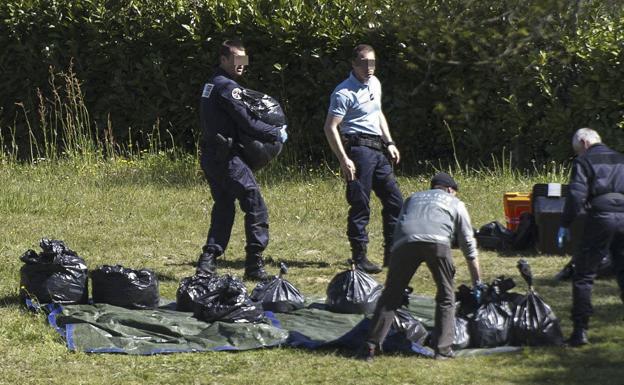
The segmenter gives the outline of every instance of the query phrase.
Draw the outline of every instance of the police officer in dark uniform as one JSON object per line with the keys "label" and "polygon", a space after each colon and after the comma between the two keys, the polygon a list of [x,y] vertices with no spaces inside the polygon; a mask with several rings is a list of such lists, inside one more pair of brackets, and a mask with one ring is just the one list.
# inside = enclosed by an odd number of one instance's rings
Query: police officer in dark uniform
{"label": "police officer in dark uniform", "polygon": [[587,336],[589,319],[593,312],[591,301],[591,293],[594,279],[603,258],[610,252],[621,293],[624,292],[624,155],[613,150],[601,143],[601,139],[597,132],[589,128],[583,128],[576,131],[572,140],[573,148],[577,156],[573,162],[569,186],[569,193],[566,200],[558,234],[558,245],[561,249],[569,235],[569,228],[575,218],[584,207],[587,213],[579,254],[574,259],[575,268],[572,278],[572,296],[573,302],[571,316],[574,326],[572,334],[568,341],[569,346],[577,346],[589,343]]}
{"label": "police officer in dark uniform", "polygon": [[197,266],[197,274],[215,273],[216,269],[216,259],[223,254],[228,245],[235,214],[235,200],[239,201],[240,206],[245,215],[246,250],[245,271],[245,278],[260,280],[267,278],[262,255],[269,241],[268,222],[268,211],[252,171],[238,153],[234,145],[238,140],[239,132],[265,142],[285,142],[287,138],[286,127],[278,127],[266,124],[252,116],[241,101],[242,87],[234,80],[242,75],[248,62],[244,47],[240,41],[230,40],[223,43],[220,49],[219,64],[215,72],[203,89],[200,108],[202,130],[200,163],[210,187],[214,203],[212,208],[210,229]]}
{"label": "police officer in dark uniform", "polygon": [[350,76],[336,87],[331,96],[330,105],[324,128],[325,133],[332,150],[339,160],[341,169],[347,181],[346,195],[349,206],[347,233],[351,247],[353,260],[360,269],[370,273],[377,273],[382,270],[367,258],[368,235],[366,230],[370,216],[370,192],[374,191],[382,203],[384,246],[384,266],[388,265],[394,230],[403,202],[402,195],[398,187],[389,158],[396,164],[400,158],[399,152],[390,134],[387,121],[382,111],[381,100],[382,95],[380,81],[374,76],[375,66],[375,51],[370,45],[362,44],[355,47],[351,58],[352,70]]}

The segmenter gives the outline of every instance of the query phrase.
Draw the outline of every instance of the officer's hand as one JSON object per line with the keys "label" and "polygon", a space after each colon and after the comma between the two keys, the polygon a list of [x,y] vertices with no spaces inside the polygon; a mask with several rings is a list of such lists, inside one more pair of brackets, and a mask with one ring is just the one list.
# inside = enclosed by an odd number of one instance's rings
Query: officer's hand
{"label": "officer's hand", "polygon": [[356,169],[355,165],[352,160],[347,157],[342,161],[340,163],[341,169],[345,178],[347,181],[351,181],[355,180],[356,170]]}
{"label": "officer's hand", "polygon": [[560,227],[558,230],[557,237],[557,244],[558,248],[562,249],[563,248],[565,243],[569,238],[569,229],[564,227]]}
{"label": "officer's hand", "polygon": [[484,293],[485,289],[486,290],[487,286],[482,283],[481,281],[477,281],[474,285],[472,289],[472,295],[477,305],[481,305]]}
{"label": "officer's hand", "polygon": [[281,143],[285,143],[288,137],[287,130],[287,125],[283,125],[280,129],[279,131],[279,135],[278,139]]}
{"label": "officer's hand", "polygon": [[399,151],[396,146],[397,145],[392,144],[387,147],[387,150],[394,164],[398,164],[400,160],[400,155]]}

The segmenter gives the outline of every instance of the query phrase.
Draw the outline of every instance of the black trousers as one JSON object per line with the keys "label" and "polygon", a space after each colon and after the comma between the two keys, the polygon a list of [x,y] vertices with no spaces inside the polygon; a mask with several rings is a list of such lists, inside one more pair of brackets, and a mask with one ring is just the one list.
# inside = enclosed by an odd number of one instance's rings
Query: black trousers
{"label": "black trousers", "polygon": [[455,270],[449,245],[425,242],[411,242],[401,246],[392,253],[387,277],[384,290],[377,305],[367,340],[370,345],[380,346],[388,333],[394,319],[396,309],[400,307],[403,301],[403,293],[421,263],[425,262],[429,269],[436,284],[437,290],[436,295],[435,326],[432,338],[432,345],[436,351],[445,354],[450,352],[453,342],[455,329],[455,304],[454,281]]}
{"label": "black trousers", "polygon": [[384,242],[384,256],[388,255],[391,246],[394,230],[403,202],[402,195],[394,175],[392,167],[388,160],[382,151],[373,149],[363,146],[354,146],[349,149],[349,156],[356,166],[356,179],[347,183],[346,192],[346,199],[350,206],[348,214],[347,227],[347,235],[349,239],[352,251],[352,257],[356,260],[366,255],[367,245],[369,241],[368,234],[366,229],[370,218],[370,195],[373,190],[378,197],[382,205],[382,218]]}
{"label": "black trousers", "polygon": [[613,213],[593,212],[586,217],[585,229],[580,247],[580,251],[574,258],[575,269],[572,278],[572,292],[573,302],[571,317],[576,327],[588,328],[589,319],[593,312],[591,300],[593,283],[602,259],[610,252],[616,276],[621,292],[624,292],[624,212]]}
{"label": "black trousers", "polygon": [[246,255],[261,253],[267,247],[269,240],[268,210],[252,171],[239,156],[234,156],[225,162],[218,163],[207,156],[202,155],[200,162],[210,187],[214,203],[212,208],[210,228],[204,248],[204,252],[210,252],[220,255],[227,249],[235,217],[235,201],[238,200],[240,207],[245,214],[244,223],[246,238]]}

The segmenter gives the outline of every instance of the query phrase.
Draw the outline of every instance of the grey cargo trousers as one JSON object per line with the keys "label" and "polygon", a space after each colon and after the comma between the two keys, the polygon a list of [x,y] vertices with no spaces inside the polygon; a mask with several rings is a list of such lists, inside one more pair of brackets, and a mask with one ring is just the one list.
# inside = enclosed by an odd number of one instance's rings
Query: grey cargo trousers
{"label": "grey cargo trousers", "polygon": [[426,263],[437,286],[435,317],[435,326],[432,336],[431,345],[437,353],[448,354],[451,350],[454,339],[455,327],[455,303],[454,280],[455,270],[449,245],[426,242],[411,242],[403,245],[393,251],[389,266],[385,287],[376,308],[367,339],[367,343],[372,346],[379,347],[388,333],[394,319],[396,309],[400,307],[403,301],[403,294],[413,276],[422,262]]}

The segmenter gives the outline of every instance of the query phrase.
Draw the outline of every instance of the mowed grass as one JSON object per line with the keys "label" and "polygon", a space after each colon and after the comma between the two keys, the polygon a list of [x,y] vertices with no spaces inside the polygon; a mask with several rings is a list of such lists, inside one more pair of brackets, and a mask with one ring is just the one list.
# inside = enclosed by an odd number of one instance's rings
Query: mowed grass
{"label": "mowed grass", "polygon": [[[25,311],[17,300],[21,254],[30,248],[39,251],[38,240],[43,237],[61,239],[84,258],[91,269],[103,264],[119,264],[133,268],[150,268],[159,273],[161,296],[173,299],[180,280],[194,272],[194,265],[207,232],[212,202],[210,192],[192,158],[175,162],[156,156],[141,160],[92,163],[73,161],[33,166],[0,164],[0,362],[0,384],[11,384],[321,384],[328,383],[351,384],[624,384],[624,309],[614,280],[598,280],[594,292],[595,313],[590,330],[591,345],[583,348],[527,348],[522,353],[458,359],[442,362],[401,355],[381,355],[371,364],[353,360],[346,352],[330,350],[314,351],[280,348],[233,353],[193,353],[142,357],[106,354],[102,355],[68,352],[61,337],[39,316]],[[349,249],[345,233],[347,208],[342,180],[327,170],[308,170],[274,167],[257,175],[270,212],[271,243],[265,254],[270,273],[277,273],[279,260],[290,265],[289,279],[306,295],[323,296],[331,278],[346,267]],[[466,202],[476,228],[494,219],[504,222],[502,195],[508,191],[529,191],[534,182],[565,182],[565,173],[555,167],[536,170],[534,177],[500,169],[456,172],[460,187],[460,197]],[[515,267],[518,258],[528,258],[536,278],[536,289],[554,309],[567,336],[571,330],[569,315],[571,291],[569,282],[557,283],[551,278],[568,261],[568,257],[544,256],[532,253],[505,254],[481,251],[481,265],[486,282],[502,274],[514,277],[520,292],[526,288]],[[219,262],[219,272],[242,276],[244,252],[243,216],[239,210],[228,252]],[[370,257],[380,264],[382,254],[380,204],[375,197],[370,227]],[[404,196],[427,187],[431,173],[398,177]],[[424,266],[411,282],[417,294],[434,295],[434,284]],[[470,282],[460,251],[454,250],[458,284]],[[383,283],[384,272],[375,277]]]}

